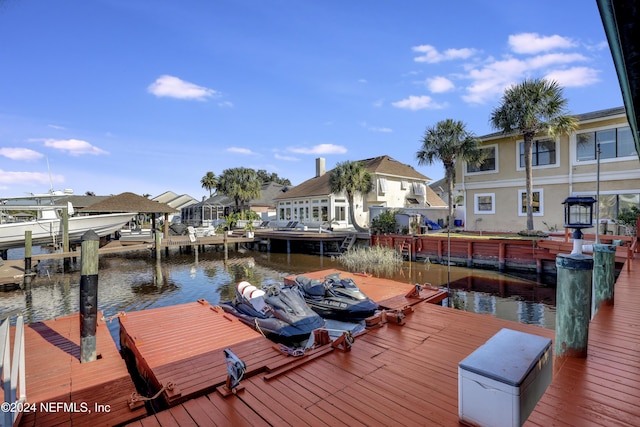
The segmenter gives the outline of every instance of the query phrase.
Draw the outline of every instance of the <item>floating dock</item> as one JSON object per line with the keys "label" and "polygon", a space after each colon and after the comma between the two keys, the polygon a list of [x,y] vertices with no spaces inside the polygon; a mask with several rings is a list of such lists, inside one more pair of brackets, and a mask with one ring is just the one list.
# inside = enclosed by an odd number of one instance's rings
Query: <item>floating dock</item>
{"label": "floating dock", "polygon": [[123,359],[117,349],[105,322],[99,320],[96,333],[96,347],[98,358],[93,362],[80,363],[80,315],[76,314],[57,319],[25,325],[25,355],[27,403],[34,405],[29,407],[30,411],[23,413],[19,426],[95,426],[124,424],[146,416],[147,412],[143,402],[132,402],[131,396],[137,391]]}
{"label": "floating dock", "polygon": [[[26,326],[27,392],[29,402],[85,402],[109,405],[111,412],[90,414],[64,411],[51,414],[37,413],[23,414],[20,425],[64,425],[197,426],[220,425],[246,426],[293,425],[443,425],[458,426],[458,364],[504,327],[555,340],[555,333],[551,330],[425,303],[413,303],[403,324],[388,322],[357,335],[349,348],[328,344],[300,357],[289,356],[257,332],[203,301],[177,306],[133,312],[119,318],[131,352],[138,352],[138,369],[145,366],[149,385],[155,377],[159,403],[148,410],[130,406],[133,384],[104,323],[98,326],[98,350],[102,358],[84,365],[79,363],[79,320],[77,315]],[[640,276],[633,273],[634,266],[623,268],[616,282],[614,305],[601,306],[590,324],[588,358],[554,358],[552,382],[526,422],[525,426],[591,426],[636,425],[640,415],[640,360],[637,355],[640,339],[635,326],[640,322]],[[224,389],[226,370],[222,350],[228,347],[247,364],[247,372],[237,393],[226,393]],[[392,300],[404,305],[400,297],[407,298],[407,284],[401,284]],[[356,283],[368,292],[361,279],[355,276]],[[152,397],[152,389],[143,396]]]}

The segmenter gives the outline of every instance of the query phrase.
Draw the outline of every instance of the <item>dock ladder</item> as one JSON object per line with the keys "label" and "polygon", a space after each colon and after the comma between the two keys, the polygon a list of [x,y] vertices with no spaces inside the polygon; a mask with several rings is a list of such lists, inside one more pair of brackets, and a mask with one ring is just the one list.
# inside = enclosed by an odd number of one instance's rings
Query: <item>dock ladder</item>
{"label": "dock ladder", "polygon": [[[0,320],[0,377],[4,386],[4,400],[5,404],[10,404],[9,408],[20,408],[20,404],[26,403],[25,349],[24,328],[24,320],[21,314],[17,316],[13,349],[13,357],[11,358],[10,328],[9,327],[11,314]],[[0,419],[0,427],[13,426],[18,416],[20,411],[16,410],[3,410]]]}
{"label": "dock ladder", "polygon": [[355,243],[355,242],[357,238],[357,234],[355,233],[351,233],[347,236],[346,236],[340,247],[340,252],[343,253],[351,249]]}

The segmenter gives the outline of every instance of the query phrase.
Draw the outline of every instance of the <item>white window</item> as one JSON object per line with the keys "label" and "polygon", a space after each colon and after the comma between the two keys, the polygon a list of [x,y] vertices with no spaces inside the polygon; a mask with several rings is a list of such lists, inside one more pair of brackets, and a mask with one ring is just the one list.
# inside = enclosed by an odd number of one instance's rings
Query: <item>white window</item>
{"label": "white window", "polygon": [[[532,206],[533,210],[533,216],[544,216],[543,189],[533,189],[533,194],[532,192],[533,200]],[[526,190],[518,190],[518,216],[527,216],[526,203]]]}
{"label": "white window", "polygon": [[474,214],[495,214],[495,193],[480,193],[474,195]]}
{"label": "white window", "polygon": [[[555,167],[559,166],[557,146],[557,141],[546,138],[532,141],[532,165],[534,168]],[[526,168],[524,158],[524,141],[520,141],[518,144],[518,151],[517,170],[523,170]]]}
{"label": "white window", "polygon": [[378,177],[379,190],[380,194],[386,194],[387,184],[386,178],[380,177],[379,179]]}
{"label": "white window", "polygon": [[636,152],[630,127],[626,126],[625,127],[613,128],[587,132],[581,132],[576,135],[576,154],[578,162],[596,160],[598,147],[600,148],[600,158],[604,159],[636,156]]}
{"label": "white window", "polygon": [[413,185],[413,191],[415,195],[423,196],[426,195],[426,188],[425,184],[424,184],[416,182]]}
{"label": "white window", "polygon": [[402,180],[401,183],[401,189],[404,190],[408,190],[409,188],[409,182],[406,180]]}
{"label": "white window", "polygon": [[469,174],[494,172],[498,172],[498,149],[496,144],[481,147],[481,150],[485,151],[485,158],[481,164],[475,165],[470,164],[466,163],[466,173]]}

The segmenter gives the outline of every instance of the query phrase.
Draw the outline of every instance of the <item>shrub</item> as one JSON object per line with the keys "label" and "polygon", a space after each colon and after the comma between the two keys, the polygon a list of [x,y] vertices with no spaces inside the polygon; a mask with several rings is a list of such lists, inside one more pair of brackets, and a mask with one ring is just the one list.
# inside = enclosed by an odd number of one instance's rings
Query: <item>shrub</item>
{"label": "shrub", "polygon": [[379,215],[371,221],[371,232],[374,234],[397,233],[397,222],[395,217],[396,211],[394,210],[387,210]]}
{"label": "shrub", "polygon": [[618,221],[628,226],[635,227],[638,216],[640,216],[640,210],[635,205],[630,208],[626,208],[622,209],[618,216]]}

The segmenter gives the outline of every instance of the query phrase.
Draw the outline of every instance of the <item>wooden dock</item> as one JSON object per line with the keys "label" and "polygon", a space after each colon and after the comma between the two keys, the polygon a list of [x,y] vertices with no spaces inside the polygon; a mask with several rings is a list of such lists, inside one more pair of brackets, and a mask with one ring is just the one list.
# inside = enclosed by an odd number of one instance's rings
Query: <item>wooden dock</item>
{"label": "wooden dock", "polygon": [[[525,238],[503,237],[499,234],[488,234],[484,236],[468,232],[464,234],[453,233],[449,236],[443,233],[420,235],[371,235],[370,246],[378,245],[396,248],[414,262],[417,258],[427,259],[446,264],[448,255],[453,263],[471,268],[489,266],[500,271],[509,270],[532,270],[542,274],[545,270],[554,271],[556,256],[560,253],[571,253],[573,244],[567,231],[564,235],[557,234],[548,238]],[[617,241],[615,261],[620,266],[626,263],[628,268],[638,249],[638,239],[634,236],[600,235],[600,242],[607,245]],[[595,234],[584,233],[584,245],[595,242]]]}
{"label": "wooden dock", "polygon": [[[458,364],[503,327],[553,339],[556,335],[551,330],[425,303],[425,288],[422,302],[414,302],[403,326],[389,322],[357,336],[349,351],[328,345],[302,357],[290,357],[257,332],[204,301],[130,313],[120,319],[123,337],[130,351],[138,353],[138,365],[150,383],[162,391],[151,416],[141,405],[130,409],[134,384],[104,322],[99,323],[97,336],[100,359],[83,365],[79,361],[79,315],[27,325],[25,330],[28,402],[101,405],[110,412],[39,411],[22,415],[20,425],[129,425],[133,426],[216,425],[340,425],[357,426],[382,425],[458,425]],[[640,321],[640,277],[632,272],[633,268],[623,268],[615,284],[614,306],[602,306],[590,324],[588,358],[554,358],[553,381],[527,421],[526,426],[634,426],[640,419],[640,334],[636,328]],[[226,395],[220,391],[227,375],[222,350],[229,347],[247,364],[247,373],[237,394]],[[376,279],[355,275],[356,283],[382,304],[401,307],[407,302],[407,283],[388,296],[386,286],[366,288],[367,279],[375,285]]]}
{"label": "wooden dock", "polygon": [[79,313],[57,319],[25,325],[25,352],[27,400],[34,411],[23,413],[19,426],[94,426],[123,424],[145,416],[147,412],[142,402],[130,406],[131,396],[136,390],[125,363],[117,349],[106,324],[102,321],[98,322],[96,337],[97,360],[80,364],[80,322]]}
{"label": "wooden dock", "polygon": [[[287,362],[287,356],[274,348],[274,344],[260,333],[248,327],[232,315],[226,313],[220,308],[201,300],[200,302],[129,313],[119,319],[121,327],[121,346],[135,358],[138,369],[149,385],[151,393],[156,393],[169,383],[173,384],[172,390],[162,393],[162,400],[165,406],[170,406],[213,391],[226,381],[226,371],[223,350],[229,348],[246,362],[252,372],[270,371]],[[438,289],[422,289],[414,296],[406,296],[416,288],[404,283],[362,276],[354,276],[343,272],[344,277],[354,277],[364,293],[380,296],[375,301],[389,309],[398,309],[431,299],[435,301],[445,298],[446,292]],[[314,274],[321,277],[339,270],[325,270]]]}
{"label": "wooden dock", "polygon": [[[553,339],[555,334],[551,330],[425,303],[415,304],[404,325],[389,324],[369,330],[356,338],[350,351],[330,351],[306,361],[292,362],[275,370],[263,369],[261,364],[247,363],[250,374],[241,382],[242,388],[237,394],[224,397],[218,392],[206,393],[129,425],[133,426],[210,425],[257,426],[294,425],[360,426],[383,425],[429,425],[458,426],[458,364],[501,329],[508,328]],[[624,268],[616,284],[615,305],[601,307],[590,326],[588,357],[584,359],[555,358],[553,381],[525,424],[529,426],[636,426],[640,417],[640,359],[636,351],[640,346],[640,336],[635,325],[640,324],[640,278]]]}

